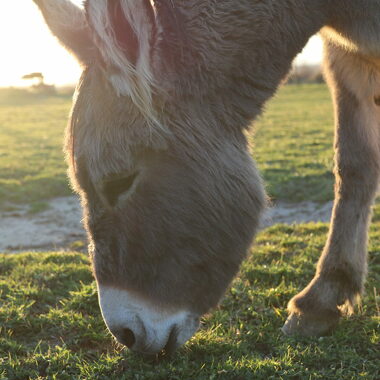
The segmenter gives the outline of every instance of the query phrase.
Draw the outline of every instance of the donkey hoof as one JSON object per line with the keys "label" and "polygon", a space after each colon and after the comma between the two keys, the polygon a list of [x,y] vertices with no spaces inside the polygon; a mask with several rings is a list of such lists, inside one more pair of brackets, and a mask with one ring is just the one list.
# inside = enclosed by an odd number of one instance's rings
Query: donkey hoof
{"label": "donkey hoof", "polygon": [[318,336],[329,335],[338,323],[339,319],[335,317],[327,319],[315,318],[302,314],[291,313],[287,319],[284,325],[281,330],[286,335]]}

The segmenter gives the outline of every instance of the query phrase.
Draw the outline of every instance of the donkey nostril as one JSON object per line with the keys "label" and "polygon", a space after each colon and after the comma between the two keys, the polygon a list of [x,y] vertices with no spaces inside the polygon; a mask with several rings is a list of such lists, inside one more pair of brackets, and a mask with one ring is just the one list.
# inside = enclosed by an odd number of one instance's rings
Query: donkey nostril
{"label": "donkey nostril", "polygon": [[127,328],[124,328],[119,336],[119,339],[120,343],[130,348],[133,346],[136,340],[133,331]]}

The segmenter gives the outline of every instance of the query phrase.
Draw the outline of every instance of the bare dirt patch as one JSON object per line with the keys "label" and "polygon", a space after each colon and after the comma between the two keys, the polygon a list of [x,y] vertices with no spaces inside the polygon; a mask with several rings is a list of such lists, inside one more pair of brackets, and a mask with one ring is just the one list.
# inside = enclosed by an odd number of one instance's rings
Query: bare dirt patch
{"label": "bare dirt patch", "polygon": [[[48,202],[46,211],[30,214],[30,206],[14,206],[11,211],[0,211],[0,252],[12,252],[32,250],[60,250],[70,248],[74,242],[81,241],[86,242],[86,236],[82,224],[82,215],[79,200],[75,197],[65,197],[54,199]],[[311,202],[292,203],[278,202],[272,207],[268,209],[263,219],[262,226],[264,228],[274,224],[281,223],[291,224],[315,221],[328,222],[331,214],[332,202],[322,204]]]}
{"label": "bare dirt patch", "polygon": [[30,214],[30,207],[26,205],[24,206],[16,206],[10,211],[6,211],[0,212],[0,252],[9,252],[46,249],[51,250],[59,250],[63,248],[68,248],[74,242],[79,240],[86,241],[85,232],[82,225],[82,214],[79,201],[76,197],[64,197],[54,199],[48,202],[47,210],[34,214]]}
{"label": "bare dirt patch", "polygon": [[290,224],[296,223],[296,224],[312,222],[329,222],[332,210],[333,202],[321,203],[305,201],[297,203],[281,202],[282,201],[276,203],[267,209],[261,224],[263,228],[279,223]]}

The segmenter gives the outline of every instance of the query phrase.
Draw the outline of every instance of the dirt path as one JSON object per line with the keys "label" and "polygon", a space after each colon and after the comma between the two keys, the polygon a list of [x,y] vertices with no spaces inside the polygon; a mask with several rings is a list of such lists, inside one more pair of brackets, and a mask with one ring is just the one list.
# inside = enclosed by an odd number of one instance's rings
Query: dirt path
{"label": "dirt path", "polygon": [[[18,206],[11,212],[0,212],[0,252],[14,252],[32,250],[58,250],[67,248],[76,241],[85,241],[86,237],[82,225],[81,220],[82,216],[79,202],[76,197],[65,197],[51,200],[48,204],[49,206],[47,210],[36,214],[30,214],[28,206]],[[262,224],[263,228],[278,223],[300,223],[314,221],[319,221],[328,222],[331,213],[332,201],[323,205],[311,202],[304,202],[295,204],[280,202],[267,211]]]}
{"label": "dirt path", "polygon": [[262,227],[265,228],[275,224],[282,223],[286,224],[314,222],[328,222],[330,219],[333,203],[333,201],[321,204],[321,203],[310,202],[304,201],[305,202],[294,203],[282,202],[278,202],[266,211],[262,223]]}
{"label": "dirt path", "polygon": [[49,201],[47,210],[36,214],[30,214],[28,206],[16,206],[16,211],[6,212],[0,212],[0,252],[8,252],[32,250],[57,250],[69,247],[73,242],[87,239],[81,223],[82,216],[79,202],[76,197],[65,197],[63,198],[57,198]]}

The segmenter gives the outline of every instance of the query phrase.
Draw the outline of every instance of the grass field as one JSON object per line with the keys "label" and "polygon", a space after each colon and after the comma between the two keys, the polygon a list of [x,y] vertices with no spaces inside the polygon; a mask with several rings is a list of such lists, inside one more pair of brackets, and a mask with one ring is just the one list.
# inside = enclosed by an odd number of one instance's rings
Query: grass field
{"label": "grass field", "polygon": [[71,193],[66,176],[66,167],[62,150],[62,142],[70,106],[70,97],[35,98],[28,97],[19,101],[13,99],[9,103],[4,100],[0,104],[0,206],[7,202],[26,203],[40,202],[58,196],[70,195]]}
{"label": "grass field", "polygon": [[[323,201],[332,200],[332,157],[333,127],[331,103],[328,91],[325,85],[315,85],[297,86],[285,86],[270,104],[264,115],[256,125],[250,136],[250,140],[254,145],[254,154],[267,185],[267,190],[273,198],[290,201],[310,200]],[[32,98],[28,97],[19,101],[2,99],[0,94],[0,205],[7,202],[24,203],[42,202],[49,198],[71,194],[66,175],[66,166],[62,152],[62,142],[71,102],[69,97]]]}
{"label": "grass field", "polygon": [[266,111],[254,128],[254,132],[251,137],[254,148],[254,155],[267,186],[267,191],[272,198],[289,201],[301,201],[305,200],[320,201],[333,200],[333,177],[332,173],[333,165],[333,111],[330,95],[326,85],[292,85],[283,87],[276,98],[269,105]]}
{"label": "grass field", "polygon": [[224,380],[267,379],[366,379],[379,379],[380,319],[379,300],[375,298],[375,288],[380,282],[380,223],[377,222],[372,232],[370,274],[363,303],[354,316],[343,321],[332,336],[321,338],[287,338],[278,331],[286,318],[286,302],[312,277],[315,263],[323,245],[327,229],[326,225],[318,224],[295,226],[277,225],[260,234],[256,246],[220,307],[211,315],[204,318],[200,332],[183,348],[169,358],[148,361],[117,346],[106,332],[97,304],[96,290],[85,255],[77,253],[35,253],[0,257],[0,379],[94,379],[177,380],[217,379]]}
{"label": "grass field", "polygon": [[[97,303],[96,287],[91,275],[86,255],[77,252],[53,253],[26,253],[18,255],[0,255],[0,379],[71,379],[191,380],[310,379],[380,379],[380,373],[380,289],[380,205],[375,210],[371,234],[369,276],[362,305],[358,307],[354,316],[344,319],[332,336],[317,339],[286,337],[278,331],[286,318],[286,305],[289,299],[307,284],[313,275],[316,262],[326,238],[327,224],[310,224],[294,226],[278,225],[261,232],[239,275],[218,309],[203,319],[201,329],[191,341],[172,356],[155,360],[147,360],[117,346],[106,331]],[[267,182],[267,189],[274,198],[288,201],[309,200],[322,201],[332,199],[332,111],[327,88],[322,85],[284,87],[257,124],[255,137],[251,136],[257,161]],[[51,98],[40,101],[25,100],[19,104],[0,103],[0,173],[0,202],[41,202],[51,197],[70,194],[66,181],[61,142],[70,102],[68,98]]]}

